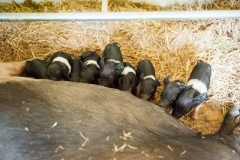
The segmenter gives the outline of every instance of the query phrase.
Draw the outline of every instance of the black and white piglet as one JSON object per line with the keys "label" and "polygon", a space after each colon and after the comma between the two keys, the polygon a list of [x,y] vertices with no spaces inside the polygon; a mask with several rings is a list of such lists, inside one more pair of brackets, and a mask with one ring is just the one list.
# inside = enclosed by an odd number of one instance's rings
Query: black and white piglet
{"label": "black and white piglet", "polygon": [[135,68],[128,62],[124,62],[124,69],[121,74],[119,78],[118,79],[118,89],[125,91],[128,91],[134,94],[135,89],[137,84],[137,80]]}
{"label": "black and white piglet", "polygon": [[117,87],[117,79],[120,75],[122,72],[124,68],[122,54],[120,50],[120,44],[119,44],[115,42],[107,45],[106,46],[103,52],[102,59],[101,57],[100,64],[101,68],[100,71],[100,75],[99,84],[103,86],[115,88]]}
{"label": "black and white piglet", "polygon": [[201,60],[200,59],[194,67],[190,75],[190,77],[188,81],[187,86],[181,93],[173,105],[173,110],[172,115],[177,119],[190,112],[193,107],[194,109],[194,113],[190,116],[194,119],[195,119],[199,110],[201,106],[200,104],[206,100],[207,98],[207,93],[209,88],[211,75],[211,65]]}
{"label": "black and white piglet", "polygon": [[180,93],[187,87],[184,82],[180,80],[170,81],[170,76],[166,76],[163,81],[164,87],[160,95],[160,99],[158,103],[159,106],[167,109],[167,110],[171,115],[172,111],[172,106],[175,101]]}
{"label": "black and white piglet", "polygon": [[82,61],[79,57],[77,57],[73,59],[72,62],[71,70],[72,70],[69,76],[70,80],[70,81],[75,82],[79,82],[81,77],[82,65],[83,62]]}
{"label": "black and white piglet", "polygon": [[54,80],[60,80],[64,79],[65,80],[69,80],[69,75],[71,72],[71,68],[72,60],[71,55],[65,52],[60,51],[56,51],[51,57],[49,61],[48,72],[47,71],[48,77],[49,79]]}
{"label": "black and white piglet", "polygon": [[24,69],[26,74],[31,77],[39,79],[47,79],[47,62],[45,60],[37,59],[32,59],[34,60],[27,61]]}
{"label": "black and white piglet", "polygon": [[81,76],[80,82],[87,83],[97,84],[98,82],[99,75],[100,65],[99,66],[100,57],[96,52],[92,51],[87,51],[83,53],[82,54],[80,57],[82,59],[83,63],[82,67]]}
{"label": "black and white piglet", "polygon": [[139,81],[135,91],[135,95],[138,97],[148,101],[149,100],[153,98],[156,91],[156,88],[161,85],[160,84],[159,80],[155,77],[155,70],[151,62],[152,61],[145,59],[147,60],[142,60],[138,63],[137,72],[136,70],[137,76]]}

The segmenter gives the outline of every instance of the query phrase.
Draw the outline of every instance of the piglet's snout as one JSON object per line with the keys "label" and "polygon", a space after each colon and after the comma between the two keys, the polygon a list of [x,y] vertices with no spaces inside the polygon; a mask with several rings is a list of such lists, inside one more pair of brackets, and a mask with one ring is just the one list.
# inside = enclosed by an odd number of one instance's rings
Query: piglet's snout
{"label": "piglet's snout", "polygon": [[151,99],[151,96],[150,96],[146,94],[142,94],[141,93],[140,98],[147,101]]}
{"label": "piglet's snout", "polygon": [[169,107],[168,106],[168,102],[164,100],[160,100],[158,103],[158,106],[165,108]]}

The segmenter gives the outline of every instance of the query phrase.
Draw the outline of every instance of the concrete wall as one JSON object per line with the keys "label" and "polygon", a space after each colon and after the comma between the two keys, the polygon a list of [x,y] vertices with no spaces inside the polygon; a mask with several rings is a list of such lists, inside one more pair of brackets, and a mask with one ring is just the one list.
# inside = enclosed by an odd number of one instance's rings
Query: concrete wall
{"label": "concrete wall", "polygon": [[[212,1],[214,0],[132,0],[130,1],[137,2],[145,2],[151,4],[163,6],[170,6],[176,4],[185,4],[194,5],[196,1],[198,1],[202,3],[203,5],[203,3]],[[62,1],[65,1],[63,0],[47,0],[51,2],[58,3]],[[11,0],[0,0],[0,2],[12,3],[11,2],[13,1]],[[24,0],[15,0],[15,2],[20,3],[24,2]],[[38,3],[40,2],[44,2],[44,0],[32,0]],[[100,0],[94,0],[97,1],[102,1]]]}

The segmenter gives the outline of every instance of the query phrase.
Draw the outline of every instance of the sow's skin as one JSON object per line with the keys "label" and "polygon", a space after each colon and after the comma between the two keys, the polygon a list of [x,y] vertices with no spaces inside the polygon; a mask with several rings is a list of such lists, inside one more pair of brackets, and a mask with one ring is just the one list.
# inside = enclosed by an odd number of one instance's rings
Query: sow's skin
{"label": "sow's skin", "polygon": [[[203,138],[198,134],[192,131],[174,118],[170,116],[160,107],[138,98],[126,92],[97,85],[82,83],[77,83],[66,81],[53,81],[42,79],[39,80],[17,77],[0,79],[0,86],[1,90],[0,99],[0,160],[16,159],[20,160],[33,159],[85,159],[102,160],[121,159],[128,160],[137,159],[141,160],[162,158],[170,160],[183,159],[191,160],[216,159],[239,159],[240,148],[238,143],[229,135],[210,135]],[[229,117],[228,122],[235,118],[235,115]],[[228,129],[228,123],[222,130]],[[238,123],[238,120],[230,129]]]}
{"label": "sow's skin", "polygon": [[195,119],[199,110],[201,106],[200,104],[206,100],[207,98],[207,93],[209,88],[211,75],[211,65],[201,60],[200,59],[194,67],[190,75],[190,77],[188,81],[187,86],[180,94],[176,101],[174,102],[172,115],[177,119],[188,113],[194,108],[194,110],[191,116],[191,118]]}

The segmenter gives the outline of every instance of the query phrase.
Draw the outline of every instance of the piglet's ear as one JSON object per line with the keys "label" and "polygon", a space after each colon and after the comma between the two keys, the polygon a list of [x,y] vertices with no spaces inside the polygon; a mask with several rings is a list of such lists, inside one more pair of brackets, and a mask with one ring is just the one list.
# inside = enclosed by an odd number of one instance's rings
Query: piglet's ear
{"label": "piglet's ear", "polygon": [[83,60],[79,58],[78,61],[79,59],[79,64],[82,65],[83,65]]}
{"label": "piglet's ear", "polygon": [[61,70],[65,70],[66,66],[64,63],[60,62],[60,64]]}
{"label": "piglet's ear", "polygon": [[137,97],[140,97],[140,91],[141,83],[140,83],[136,86],[134,95]]}
{"label": "piglet's ear", "polygon": [[205,92],[193,98],[193,101],[195,105],[198,105],[205,101],[207,98],[207,93]]}
{"label": "piglet's ear", "polygon": [[70,79],[68,75],[63,74],[62,76],[64,80],[69,81],[70,81]]}
{"label": "piglet's ear", "polygon": [[[188,86],[183,83],[182,82],[179,86],[179,90],[181,91],[187,88]],[[192,86],[191,85],[191,87],[192,87]]]}
{"label": "piglet's ear", "polygon": [[135,88],[138,82],[137,78],[138,77],[134,76],[131,82],[131,88],[134,87]]}
{"label": "piglet's ear", "polygon": [[170,75],[169,75],[165,77],[163,82],[164,84],[165,87],[170,81],[169,78],[170,80]]}
{"label": "piglet's ear", "polygon": [[82,68],[86,68],[87,67],[87,63],[83,63],[82,66]]}
{"label": "piglet's ear", "polygon": [[81,56],[77,57],[82,61],[85,59]]}
{"label": "piglet's ear", "polygon": [[91,51],[87,51],[83,53],[81,54],[83,55],[81,55],[83,59],[85,59],[93,55],[95,53]]}
{"label": "piglet's ear", "polygon": [[117,80],[118,84],[118,87],[119,89],[122,84],[122,78],[120,76]]}
{"label": "piglet's ear", "polygon": [[103,67],[105,64],[104,60],[105,58],[104,56],[102,59],[101,57],[99,64],[100,62],[100,67]]}
{"label": "piglet's ear", "polygon": [[193,85],[189,85],[189,86],[184,87],[183,91],[185,91],[191,89]]}
{"label": "piglet's ear", "polygon": [[139,77],[139,81],[141,82],[144,78],[144,73],[142,73]]}
{"label": "piglet's ear", "polygon": [[119,43],[115,42],[120,49],[121,45]]}
{"label": "piglet's ear", "polygon": [[119,63],[115,68],[115,70],[120,70],[121,72],[124,68],[124,64],[123,63]]}
{"label": "piglet's ear", "polygon": [[156,78],[155,81],[156,87],[160,86],[160,82],[159,79]]}
{"label": "piglet's ear", "polygon": [[95,76],[96,78],[100,78],[100,71],[99,69]]}

